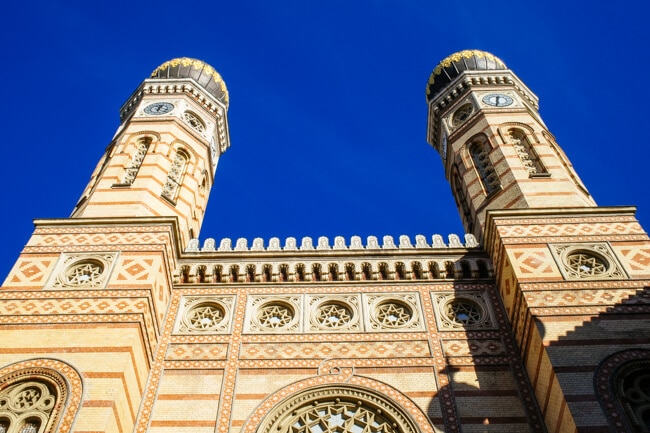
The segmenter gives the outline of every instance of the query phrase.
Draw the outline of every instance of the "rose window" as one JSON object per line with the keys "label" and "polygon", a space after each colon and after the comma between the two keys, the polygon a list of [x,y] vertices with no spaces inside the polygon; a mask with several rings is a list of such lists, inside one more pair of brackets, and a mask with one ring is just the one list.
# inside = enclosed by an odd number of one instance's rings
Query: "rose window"
{"label": "rose window", "polygon": [[600,257],[580,251],[568,255],[566,259],[568,267],[580,277],[592,277],[604,274],[608,271],[608,264]]}
{"label": "rose window", "polygon": [[382,303],[378,306],[375,315],[377,322],[384,327],[395,328],[401,327],[409,323],[412,318],[412,312],[410,308],[403,304],[392,301]]}
{"label": "rose window", "polygon": [[352,313],[349,308],[341,304],[333,302],[328,302],[320,305],[316,312],[316,321],[321,327],[328,328],[339,328],[349,324],[352,318]]}
{"label": "rose window", "polygon": [[258,312],[258,320],[262,327],[269,329],[277,329],[285,327],[290,324],[294,317],[294,311],[289,307],[279,303],[270,303],[261,307]]}
{"label": "rose window", "polygon": [[482,319],[484,314],[482,308],[477,304],[465,299],[455,299],[446,304],[444,308],[444,313],[454,326],[469,326],[479,324]]}
{"label": "rose window", "polygon": [[77,286],[85,286],[94,287],[100,285],[102,282],[102,275],[104,271],[104,267],[99,261],[85,260],[72,264],[66,271],[64,276],[66,284]]}
{"label": "rose window", "polygon": [[223,307],[215,303],[202,303],[190,309],[187,315],[190,328],[197,330],[214,330],[225,318],[225,311]]}
{"label": "rose window", "polygon": [[321,404],[316,407],[311,407],[297,415],[293,421],[292,425],[286,427],[282,432],[301,433],[394,433],[397,431],[389,421],[385,419],[382,415],[357,404],[344,402],[338,402],[334,403],[325,403]]}

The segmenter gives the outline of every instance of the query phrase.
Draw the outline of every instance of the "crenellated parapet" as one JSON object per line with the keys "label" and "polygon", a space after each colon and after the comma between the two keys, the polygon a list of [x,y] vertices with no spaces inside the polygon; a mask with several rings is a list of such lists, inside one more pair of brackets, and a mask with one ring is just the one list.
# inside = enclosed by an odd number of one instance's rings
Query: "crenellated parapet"
{"label": "crenellated parapet", "polygon": [[392,235],[383,236],[381,246],[376,236],[368,236],[364,245],[360,236],[352,236],[348,244],[342,236],[335,237],[333,245],[331,245],[328,237],[323,236],[319,237],[315,246],[312,237],[303,237],[299,247],[296,238],[292,237],[286,238],[282,247],[279,238],[273,236],[265,246],[263,238],[254,238],[250,246],[247,238],[239,238],[233,246],[231,238],[222,238],[218,246],[213,238],[207,238],[201,248],[199,239],[192,239],[184,252],[188,253],[209,252],[218,252],[269,251],[307,251],[346,250],[380,250],[415,249],[478,248],[479,244],[473,234],[465,234],[463,243],[458,235],[454,234],[448,235],[448,243],[446,243],[441,235],[437,234],[432,236],[430,245],[424,235],[416,235],[414,244],[408,235],[400,235],[396,244]]}
{"label": "crenellated parapet", "polygon": [[332,246],[327,237],[320,237],[315,244],[311,238],[305,237],[298,246],[295,238],[289,237],[282,245],[279,238],[271,238],[266,246],[261,238],[255,238],[250,246],[246,238],[240,238],[233,246],[230,239],[224,239],[217,245],[214,239],[206,239],[201,249],[197,238],[192,240],[174,275],[174,284],[261,283],[387,281],[410,281],[493,278],[493,268],[491,262],[471,234],[465,236],[463,244],[459,236],[451,234],[446,244],[441,235],[433,235],[430,244],[423,235],[416,236],[414,244],[407,235],[400,236],[397,244],[391,236],[384,236],[381,245],[375,236],[369,236],[364,244],[359,236],[353,236],[348,244],[343,237],[336,237]]}

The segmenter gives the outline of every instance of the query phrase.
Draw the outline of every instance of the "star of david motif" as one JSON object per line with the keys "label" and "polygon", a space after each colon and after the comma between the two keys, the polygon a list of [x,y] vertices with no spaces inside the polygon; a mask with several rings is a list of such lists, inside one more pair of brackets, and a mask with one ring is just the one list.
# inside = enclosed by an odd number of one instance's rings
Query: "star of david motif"
{"label": "star of david motif", "polygon": [[193,308],[190,312],[188,316],[190,327],[197,330],[205,330],[212,329],[218,325],[225,317],[224,310],[218,306],[213,304],[202,304]]}
{"label": "star of david motif", "polygon": [[78,286],[96,286],[100,284],[103,271],[103,266],[96,262],[88,261],[84,261],[72,265],[67,271],[65,277],[67,284]]}
{"label": "star of david motif", "polygon": [[457,325],[464,326],[480,323],[483,313],[480,307],[474,303],[462,299],[458,299],[450,302],[446,305],[446,314],[451,322]]}
{"label": "star of david motif", "polygon": [[579,252],[579,253],[570,254],[567,258],[567,265],[581,277],[591,277],[604,274],[607,270],[607,264],[597,256]]}
{"label": "star of david motif", "polygon": [[387,302],[378,306],[376,316],[378,321],[383,327],[396,328],[406,325],[412,319],[412,312],[406,306],[392,302]]}
{"label": "star of david motif", "polygon": [[287,326],[292,320],[294,316],[293,312],[287,307],[280,304],[269,304],[261,307],[259,314],[259,321],[262,326],[269,329],[278,329]]}
{"label": "star of david motif", "polygon": [[319,307],[316,313],[316,319],[318,324],[323,327],[330,328],[340,328],[350,323],[352,315],[349,309],[342,305],[334,303],[325,303]]}

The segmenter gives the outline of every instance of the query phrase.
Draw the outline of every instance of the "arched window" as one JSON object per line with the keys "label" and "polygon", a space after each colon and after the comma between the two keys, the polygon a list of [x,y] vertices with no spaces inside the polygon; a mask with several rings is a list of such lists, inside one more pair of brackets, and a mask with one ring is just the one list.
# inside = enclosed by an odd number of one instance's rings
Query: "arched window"
{"label": "arched window", "polygon": [[163,189],[162,196],[170,201],[174,202],[180,189],[183,177],[186,170],[189,158],[185,152],[178,150],[175,155]]}
{"label": "arched window", "polygon": [[338,385],[308,389],[284,400],[261,420],[261,425],[256,429],[257,433],[416,433],[421,431],[411,417],[397,404],[388,398],[370,391],[365,388],[348,385]]}
{"label": "arched window", "polygon": [[44,381],[29,380],[14,384],[3,389],[0,393],[0,431],[7,433],[40,433],[44,432],[57,401],[57,395],[53,387]]}
{"label": "arched window", "polygon": [[126,169],[122,182],[123,185],[130,185],[133,183],[142,164],[149,147],[151,143],[151,139],[147,137],[139,139],[135,154],[133,156],[129,165]]}
{"label": "arched window", "polygon": [[467,279],[472,277],[472,273],[470,265],[467,261],[464,260],[460,262],[462,278]]}
{"label": "arched window", "polygon": [[246,268],[246,282],[255,282],[256,273],[255,270],[255,265],[252,264],[248,264]]}
{"label": "arched window", "polygon": [[398,280],[405,280],[406,278],[406,269],[404,263],[398,261],[395,265],[395,279]]}
{"label": "arched window", "polygon": [[467,232],[473,231],[473,221],[468,202],[466,196],[457,167],[455,165],[452,169],[451,178],[451,184],[457,207],[461,216],[461,218],[466,227]]}
{"label": "arched window", "polygon": [[321,281],[321,276],[322,278],[321,271],[321,265],[319,264],[314,264],[312,267],[312,281]]}
{"label": "arched window", "polygon": [[610,423],[611,431],[642,432],[650,432],[650,350],[637,348],[625,350],[615,353],[604,359],[599,365],[594,377],[594,387],[602,408]]}
{"label": "arched window", "polygon": [[295,274],[295,280],[300,282],[305,281],[305,267],[303,264],[299,264],[297,265],[296,265],[294,270]]}
{"label": "arched window", "polygon": [[412,262],[411,267],[411,269],[412,279],[416,280],[423,279],[423,275],[422,268],[421,264],[418,262]]}
{"label": "arched window", "polygon": [[361,264],[362,273],[361,271],[361,276],[362,280],[372,280],[373,276],[372,267],[370,263],[365,262]]}
{"label": "arched window", "polygon": [[477,138],[469,145],[469,152],[485,191],[488,195],[500,189],[500,183],[489,156],[490,150],[489,144],[485,138]]}
{"label": "arched window", "polygon": [[355,266],[353,263],[347,263],[345,266],[345,277],[347,281],[354,281],[356,277],[356,273]]}
{"label": "arched window", "polygon": [[288,282],[289,280],[289,268],[288,264],[281,264],[279,267],[279,273],[278,278],[280,282]]}
{"label": "arched window", "polygon": [[338,281],[338,273],[339,275],[338,269],[338,265],[336,264],[330,264],[328,273],[329,275],[329,281]]}
{"label": "arched window", "polygon": [[545,174],[546,170],[541,163],[539,157],[522,131],[513,128],[510,132],[510,136],[513,146],[519,157],[523,165],[531,176],[538,174]]}

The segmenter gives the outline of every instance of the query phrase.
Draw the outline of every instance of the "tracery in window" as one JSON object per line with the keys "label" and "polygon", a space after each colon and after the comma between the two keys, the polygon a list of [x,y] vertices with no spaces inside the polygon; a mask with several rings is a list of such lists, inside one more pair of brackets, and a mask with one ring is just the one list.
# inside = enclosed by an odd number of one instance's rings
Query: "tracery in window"
{"label": "tracery in window", "polygon": [[129,185],[133,183],[140,168],[142,164],[149,147],[151,143],[151,139],[145,138],[139,141],[135,154],[134,154],[130,163],[126,170],[125,174],[122,181],[122,184]]}
{"label": "tracery in window", "polygon": [[472,217],[467,199],[457,168],[455,166],[452,170],[451,179],[451,184],[456,204],[467,232],[471,232],[473,229],[473,222]]}
{"label": "tracery in window", "polygon": [[454,327],[461,327],[470,326],[478,324],[483,320],[484,312],[482,308],[476,303],[467,299],[462,298],[458,298],[446,303],[443,312],[448,320],[452,323]]}
{"label": "tracery in window", "polygon": [[608,266],[607,262],[602,258],[592,253],[584,251],[578,250],[567,255],[566,259],[568,267],[579,277],[592,277],[604,274],[607,272]]}
{"label": "tracery in window", "polygon": [[472,103],[468,103],[463,105],[453,114],[451,122],[452,126],[456,127],[460,125],[472,115],[474,110]]}
{"label": "tracery in window", "polygon": [[513,146],[519,157],[523,165],[530,175],[546,173],[546,171],[542,165],[538,156],[523,132],[519,130],[514,129],[510,131],[510,136]]}
{"label": "tracery in window", "polygon": [[624,408],[628,421],[635,426],[635,431],[650,432],[650,363],[640,363],[631,368],[626,369],[616,377],[615,389],[619,400]]}
{"label": "tracery in window", "polygon": [[489,156],[489,152],[490,148],[487,140],[483,138],[479,138],[472,142],[469,148],[469,152],[476,168],[486,193],[488,195],[496,191],[500,188],[500,181],[495,171]]}
{"label": "tracery in window", "polygon": [[323,328],[340,328],[349,324],[352,319],[352,312],[349,307],[341,303],[335,302],[325,302],[318,306],[315,316],[318,325]]}
{"label": "tracery in window", "polygon": [[189,159],[189,158],[183,151],[177,151],[173,159],[171,167],[169,172],[161,195],[171,201],[174,201],[180,188],[183,176],[185,172]]}
{"label": "tracery in window", "polygon": [[413,317],[413,313],[410,307],[400,301],[390,300],[381,303],[377,306],[373,316],[376,321],[383,327],[388,328],[398,328],[403,327],[409,323]]}
{"label": "tracery in window", "polygon": [[81,260],[71,265],[65,270],[64,275],[65,283],[70,286],[93,287],[100,286],[103,282],[104,265],[100,262],[95,260]]}
{"label": "tracery in window", "polygon": [[189,111],[185,111],[182,116],[184,121],[190,125],[194,129],[198,132],[203,133],[205,129],[205,125],[203,121],[195,114]]}
{"label": "tracery in window", "polygon": [[202,331],[213,330],[217,328],[225,318],[225,312],[224,307],[216,303],[200,303],[189,310],[187,314],[187,319],[189,323],[189,328],[193,330],[198,330]]}
{"label": "tracery in window", "polygon": [[382,395],[371,392],[364,388],[348,385],[336,385],[306,390],[281,403],[262,419],[260,427],[255,430],[260,433],[416,433],[421,431],[409,415],[397,404]]}
{"label": "tracery in window", "polygon": [[4,389],[0,393],[0,432],[9,433],[42,433],[55,406],[57,399],[56,392],[44,382],[30,380],[12,385]]}
{"label": "tracery in window", "polygon": [[280,329],[288,326],[294,320],[295,313],[292,307],[284,303],[278,302],[270,302],[260,307],[258,311],[258,320],[262,328],[269,330],[272,329]]}

